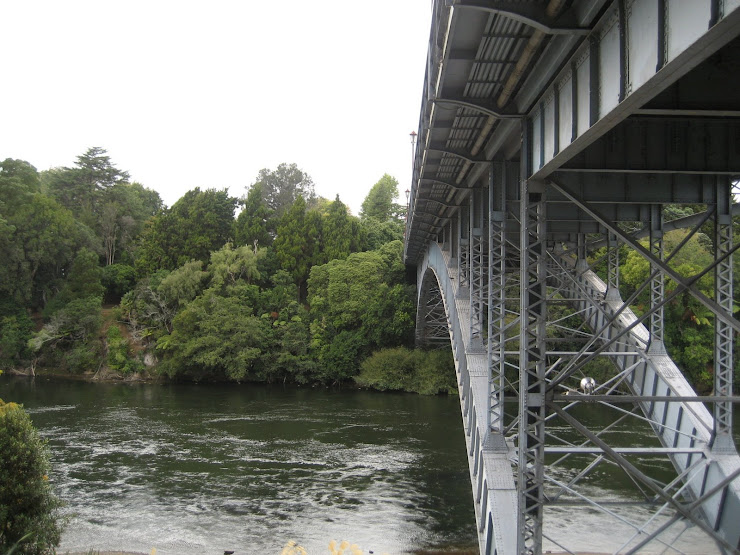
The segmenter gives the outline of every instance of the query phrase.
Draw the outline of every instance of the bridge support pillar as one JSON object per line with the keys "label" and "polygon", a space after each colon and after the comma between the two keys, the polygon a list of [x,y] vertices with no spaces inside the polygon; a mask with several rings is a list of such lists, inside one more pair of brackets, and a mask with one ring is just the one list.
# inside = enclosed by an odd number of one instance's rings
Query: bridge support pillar
{"label": "bridge support pillar", "polygon": [[[715,271],[715,301],[730,314],[733,310],[733,270],[732,257],[721,258],[729,253],[732,247],[732,235],[731,194],[730,183],[725,179],[718,179],[716,194],[717,202],[715,217],[715,259],[717,263]],[[729,324],[715,317],[714,387],[715,395],[732,396],[733,368],[733,331]],[[714,403],[713,451],[734,453],[735,449],[732,434],[732,403],[728,401]]]}
{"label": "bridge support pillar", "polygon": [[469,210],[461,206],[458,212],[457,225],[458,249],[457,248],[458,272],[457,294],[461,299],[469,294],[470,250],[470,240],[469,235],[470,231],[469,218]]}
{"label": "bridge support pillar", "polygon": [[470,351],[478,353],[485,353],[484,338],[485,313],[488,302],[488,236],[486,226],[488,202],[488,195],[486,189],[476,189],[471,193],[470,212],[470,228],[469,232],[470,244]]}
{"label": "bridge support pillar", "polygon": [[587,260],[586,251],[586,241],[585,234],[580,231],[577,235],[577,257],[575,269],[579,274],[584,272],[588,270],[589,266]]}
{"label": "bridge support pillar", "polygon": [[[663,239],[663,227],[662,206],[654,203],[650,206],[649,225],[649,239],[650,253],[661,262],[664,258]],[[649,325],[650,339],[648,353],[652,355],[662,355],[666,354],[664,343],[664,310],[661,306],[652,312]],[[651,281],[651,307],[657,307],[664,299],[664,275],[659,266],[651,263],[651,269],[655,274]]]}
{"label": "bridge support pillar", "polygon": [[605,295],[606,302],[617,301],[621,301],[621,296],[619,290],[619,244],[616,235],[607,231],[607,255],[608,261],[607,284],[607,289]]}
{"label": "bridge support pillar", "polygon": [[520,337],[518,463],[518,554],[542,553],[542,527],[544,495],[545,393],[546,288],[547,260],[546,241],[545,183],[524,179],[521,183],[520,220]]}
{"label": "bridge support pillar", "polygon": [[488,253],[490,262],[488,266],[488,335],[489,397],[490,404],[488,428],[489,433],[503,433],[504,425],[505,332],[506,322],[505,304],[506,240],[506,210],[505,199],[506,167],[504,163],[493,163],[490,172],[488,193],[489,213],[489,234]]}

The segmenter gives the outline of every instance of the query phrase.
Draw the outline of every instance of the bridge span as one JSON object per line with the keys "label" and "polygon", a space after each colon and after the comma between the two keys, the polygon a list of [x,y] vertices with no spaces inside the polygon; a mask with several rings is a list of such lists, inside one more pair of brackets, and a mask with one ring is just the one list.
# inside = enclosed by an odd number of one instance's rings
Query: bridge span
{"label": "bridge span", "polygon": [[[433,0],[430,40],[413,168],[404,257],[418,272],[417,342],[429,346],[451,343],[456,365],[481,554],[542,553],[544,544],[564,553],[576,551],[548,531],[548,512],[555,507],[574,507],[572,537],[588,533],[579,506],[602,512],[624,531],[606,551],[682,553],[682,534],[690,527],[706,535],[707,550],[740,553],[740,462],[732,436],[734,361],[739,326],[733,302],[733,188],[740,178],[740,0]],[[714,324],[713,392],[697,396],[664,344],[664,306],[690,295]],[[610,502],[580,488],[605,464],[616,464],[636,487],[650,513],[641,523],[626,519]],[[653,444],[617,447],[609,443],[610,424],[597,428],[580,421],[578,406],[583,403],[601,407],[618,419],[649,421],[656,439]],[[685,275],[670,262],[697,235],[710,239],[713,260],[694,275]],[[648,270],[637,290],[620,290],[619,256],[643,256]],[[676,477],[668,482],[652,473],[652,460],[670,461]],[[668,207],[693,204],[695,214],[667,223]],[[664,243],[664,232],[685,227],[683,238],[669,253]],[[704,294],[696,284],[707,275],[714,278],[713,296]],[[564,441],[563,428],[579,433],[582,442]],[[650,301],[633,313],[636,298],[645,290]],[[578,472],[563,472],[563,460],[582,465]],[[600,380],[590,381],[596,366]]]}

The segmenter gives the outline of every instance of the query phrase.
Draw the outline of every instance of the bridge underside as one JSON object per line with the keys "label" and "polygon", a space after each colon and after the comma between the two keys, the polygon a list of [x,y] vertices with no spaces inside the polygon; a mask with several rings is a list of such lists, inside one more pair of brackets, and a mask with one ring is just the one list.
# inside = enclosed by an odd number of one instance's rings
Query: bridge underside
{"label": "bridge underside", "polygon": [[[547,516],[552,507],[584,504],[602,511],[628,530],[612,549],[621,552],[680,548],[686,527],[705,535],[722,552],[740,551],[740,462],[732,437],[733,350],[740,324],[733,316],[733,190],[740,172],[740,0],[608,0],[536,1],[451,0],[435,2],[406,233],[406,260],[419,268],[418,343],[430,346],[451,342],[457,367],[481,550],[486,553],[541,553],[545,544],[557,550],[576,550],[548,531]],[[711,395],[698,397],[665,348],[664,308],[687,298],[714,330]],[[647,523],[631,522],[578,487],[608,462],[619,466],[657,515]],[[609,444],[610,429],[626,417],[649,422],[657,442],[625,448]],[[620,255],[643,259],[641,284],[620,288]],[[696,239],[709,244],[713,259],[687,269],[677,263]],[[602,405],[615,417],[599,427],[578,419],[581,404]],[[674,480],[655,476],[634,457],[667,460],[675,471]],[[701,280],[714,278],[712,294],[702,293]],[[577,442],[563,439],[564,426],[583,438]]]}

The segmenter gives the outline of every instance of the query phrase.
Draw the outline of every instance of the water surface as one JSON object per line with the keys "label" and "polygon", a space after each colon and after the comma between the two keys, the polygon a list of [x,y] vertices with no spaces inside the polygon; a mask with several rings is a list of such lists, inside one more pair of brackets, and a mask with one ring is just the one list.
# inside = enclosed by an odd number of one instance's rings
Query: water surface
{"label": "water surface", "polygon": [[[60,552],[119,549],[148,553],[155,547],[159,555],[223,554],[278,553],[288,540],[295,540],[313,554],[326,553],[330,539],[356,541],[366,553],[402,553],[421,548],[478,547],[458,398],[254,385],[202,385],[94,384],[82,382],[0,378],[0,399],[23,403],[50,447],[53,471],[50,480],[74,517],[63,536]],[[606,504],[619,518],[610,520],[588,505],[547,506],[545,516],[545,549],[562,552],[558,542],[578,551],[611,552],[634,534],[634,528],[619,521],[645,522],[656,508],[639,504],[642,498],[629,479],[611,463],[603,463],[579,483],[579,491]],[[605,436],[613,447],[658,444],[647,425],[632,419],[621,423]],[[681,535],[680,546],[685,553],[717,553],[704,534],[694,528]],[[641,455],[630,460],[656,478],[668,483],[675,475],[667,462]],[[593,460],[592,456],[575,456],[548,474],[565,484]],[[577,410],[580,420],[599,429],[616,417],[598,406],[581,405]],[[551,422],[548,432],[575,443],[583,441],[570,430]],[[740,421],[735,414],[735,432],[740,431]]]}
{"label": "water surface", "polygon": [[0,399],[22,402],[51,447],[54,486],[75,517],[63,535],[61,550],[120,549],[147,552],[155,546],[158,554],[249,553],[278,553],[286,541],[294,539],[313,553],[324,553],[330,540],[347,539],[377,553],[398,553],[425,546],[477,545],[458,400],[454,397],[424,397],[416,395],[239,385],[135,385],[45,381],[7,380],[0,382]]}

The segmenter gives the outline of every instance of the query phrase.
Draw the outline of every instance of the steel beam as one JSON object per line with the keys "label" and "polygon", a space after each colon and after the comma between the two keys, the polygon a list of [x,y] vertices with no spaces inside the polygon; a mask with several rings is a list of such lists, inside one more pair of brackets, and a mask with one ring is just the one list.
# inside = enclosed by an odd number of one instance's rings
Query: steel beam
{"label": "steel beam", "polygon": [[[716,264],[715,275],[715,299],[718,305],[728,312],[733,312],[733,261],[727,254],[731,251],[733,237],[731,207],[731,190],[729,182],[717,180],[717,202],[715,216],[715,234],[714,247]],[[727,323],[717,318],[715,324],[714,381],[715,394],[728,397],[732,395],[733,375],[733,331]],[[714,404],[714,432],[713,448],[718,452],[736,453],[732,435],[732,404],[727,401]]]}
{"label": "steel beam", "polygon": [[519,509],[518,518],[518,553],[537,554],[542,553],[542,533],[544,502],[545,389],[546,354],[545,341],[547,269],[545,195],[545,188],[542,182],[522,180],[520,216],[520,333],[519,378],[518,476]]}
{"label": "steel beam", "polygon": [[653,261],[652,266],[653,276],[650,281],[650,299],[652,310],[649,323],[650,339],[648,353],[652,355],[662,355],[666,354],[664,342],[664,311],[662,302],[664,298],[664,278],[660,263],[664,260],[663,239],[663,228],[662,205],[651,205],[650,209],[649,232],[649,246]]}
{"label": "steel beam", "polygon": [[[585,43],[580,47],[546,91],[540,95],[527,119],[535,132],[530,139],[534,164],[531,170],[531,178],[543,179],[565,164],[661,92],[740,34],[740,11],[738,4],[730,5],[712,26],[705,2],[634,0],[628,10],[623,11],[624,1],[616,0],[599,21]],[[559,105],[554,104],[555,90],[561,91]],[[559,150],[555,151],[555,136],[559,137]]]}
{"label": "steel beam", "polygon": [[489,397],[490,401],[489,420],[488,428],[491,432],[502,433],[504,425],[506,322],[506,259],[507,253],[506,230],[506,197],[505,193],[506,165],[495,161],[491,166],[489,177],[489,238],[488,331]]}

